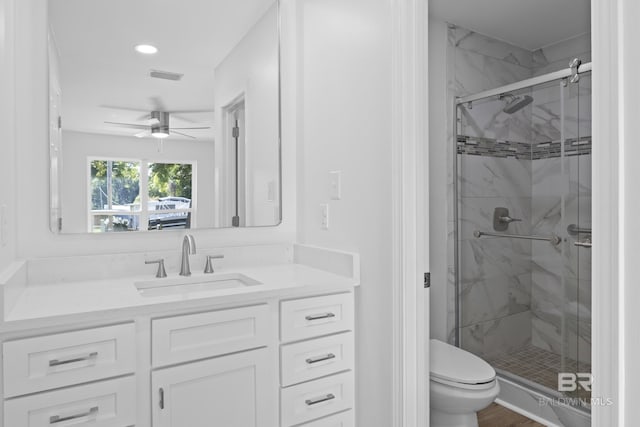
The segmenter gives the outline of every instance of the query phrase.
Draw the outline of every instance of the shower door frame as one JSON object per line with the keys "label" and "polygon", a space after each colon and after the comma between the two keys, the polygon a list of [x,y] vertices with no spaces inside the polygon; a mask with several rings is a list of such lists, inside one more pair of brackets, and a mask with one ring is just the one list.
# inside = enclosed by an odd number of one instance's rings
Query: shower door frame
{"label": "shower door frame", "polygon": [[[576,74],[592,73],[592,62],[581,64],[575,69],[568,68],[499,87],[462,97],[456,97],[453,104],[453,156],[453,217],[453,238],[454,248],[453,253],[455,294],[454,303],[455,319],[454,338],[456,346],[461,347],[460,332],[460,327],[462,323],[460,301],[461,289],[459,264],[460,260],[459,249],[459,196],[458,153],[458,109],[460,105],[469,104],[476,101],[495,97],[544,84],[569,78]],[[532,388],[524,382],[507,374],[506,378],[528,389]],[[541,389],[535,391],[539,393],[548,394]],[[584,411],[580,406],[574,408]],[[551,398],[558,397],[551,395],[547,396]],[[565,147],[563,142],[560,147]],[[564,136],[560,139],[564,141]]]}

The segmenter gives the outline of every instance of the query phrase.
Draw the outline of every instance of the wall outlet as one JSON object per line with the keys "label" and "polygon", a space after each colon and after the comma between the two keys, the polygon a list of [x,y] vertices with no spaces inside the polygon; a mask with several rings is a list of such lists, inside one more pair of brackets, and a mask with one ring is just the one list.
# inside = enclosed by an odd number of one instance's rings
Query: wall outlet
{"label": "wall outlet", "polygon": [[341,171],[330,171],[329,174],[329,195],[332,200],[341,200]]}
{"label": "wall outlet", "polygon": [[329,204],[322,204],[320,205],[321,209],[321,228],[325,230],[329,230]]}

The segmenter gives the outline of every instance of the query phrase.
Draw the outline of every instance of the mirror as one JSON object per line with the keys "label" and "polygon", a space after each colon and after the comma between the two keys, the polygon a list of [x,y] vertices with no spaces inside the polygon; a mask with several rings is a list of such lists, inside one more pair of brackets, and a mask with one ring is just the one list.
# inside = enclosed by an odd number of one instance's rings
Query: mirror
{"label": "mirror", "polygon": [[278,3],[273,0],[48,0],[49,13],[50,137],[50,225],[55,233],[105,233],[130,231],[153,232],[169,229],[274,226],[281,222],[280,113]]}

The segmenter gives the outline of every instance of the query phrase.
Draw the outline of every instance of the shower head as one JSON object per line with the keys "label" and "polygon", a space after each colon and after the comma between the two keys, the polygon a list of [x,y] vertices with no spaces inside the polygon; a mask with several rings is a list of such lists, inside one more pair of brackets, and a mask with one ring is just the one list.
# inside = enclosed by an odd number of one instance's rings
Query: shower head
{"label": "shower head", "polygon": [[532,102],[533,98],[529,95],[525,95],[521,97],[514,96],[510,94],[505,94],[500,96],[501,99],[510,98],[510,99],[507,103],[503,109],[503,113],[504,112],[508,114],[513,114]]}

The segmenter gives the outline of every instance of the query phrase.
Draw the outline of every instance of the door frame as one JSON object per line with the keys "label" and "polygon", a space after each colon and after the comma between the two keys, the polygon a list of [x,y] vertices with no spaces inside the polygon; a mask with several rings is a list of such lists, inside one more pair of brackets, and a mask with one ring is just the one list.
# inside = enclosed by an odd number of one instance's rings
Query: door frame
{"label": "door frame", "polygon": [[[625,94],[626,89],[640,89],[632,86],[633,74],[640,62],[623,41],[638,33],[632,24],[640,18],[640,8],[633,5],[633,0],[591,0],[591,20],[593,71],[592,75],[593,131],[593,141],[607,141],[607,144],[593,144],[593,212],[592,323],[593,397],[612,398],[614,405],[592,405],[592,426],[624,425],[625,419],[635,419],[634,406],[624,404],[634,399],[632,384],[625,386],[626,360],[637,360],[640,356],[640,345],[626,343],[625,324],[640,324],[640,310],[623,310],[631,289],[626,289],[625,276],[636,277],[640,276],[640,264],[623,260],[640,251],[634,239],[624,239],[625,225],[633,225],[632,209],[625,224],[625,207],[633,207],[640,202],[625,192],[624,183],[640,179],[640,169],[624,168],[624,156],[634,142],[629,128],[629,140],[625,140],[625,116],[632,118],[634,97]],[[426,150],[428,146],[427,71],[428,0],[394,0],[392,4],[393,34],[393,111],[392,115],[394,256],[393,262],[394,288],[393,424],[397,427],[429,426],[429,402],[426,372],[429,363],[428,340],[428,293],[418,287],[420,271],[428,271],[428,233],[423,224],[428,223],[428,197]]]}
{"label": "door frame", "polygon": [[428,139],[428,81],[427,70],[428,0],[392,0],[392,205],[393,247],[392,273],[394,282],[393,296],[393,426],[398,427],[423,427],[429,424],[428,368],[429,364],[428,342],[429,324],[428,308],[429,290],[424,288],[424,273],[428,271]]}
{"label": "door frame", "polygon": [[593,231],[592,264],[592,369],[593,378],[592,393],[593,398],[612,399],[613,405],[592,405],[592,426],[625,426],[624,365],[624,296],[625,290],[623,262],[624,256],[624,183],[635,173],[624,170],[624,98],[626,90],[621,75],[625,67],[623,51],[624,43],[625,20],[630,18],[621,12],[636,0],[591,0],[592,54],[592,118],[592,135],[594,143],[592,149],[592,227]]}

